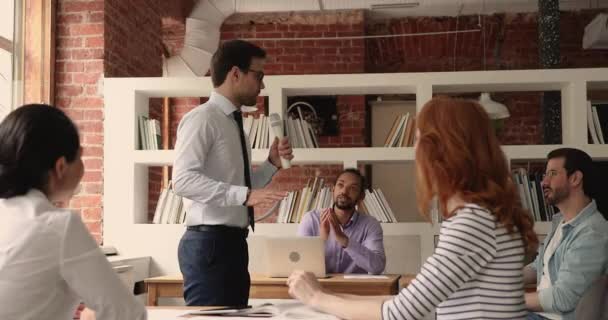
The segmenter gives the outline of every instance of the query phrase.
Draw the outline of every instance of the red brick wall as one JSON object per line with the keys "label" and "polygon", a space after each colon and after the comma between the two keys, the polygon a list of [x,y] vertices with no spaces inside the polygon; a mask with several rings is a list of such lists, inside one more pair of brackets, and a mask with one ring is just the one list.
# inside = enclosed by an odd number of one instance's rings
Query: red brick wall
{"label": "red brick wall", "polygon": [[67,113],[76,124],[80,130],[85,168],[81,191],[69,202],[69,207],[80,212],[86,225],[98,242],[102,242],[103,146],[103,83],[104,71],[106,76],[161,76],[160,43],[158,36],[160,29],[159,0],[150,1],[86,0],[58,0],[57,5],[56,63],[56,105]]}
{"label": "red brick wall", "polygon": [[159,37],[161,33],[161,0],[105,0],[105,23],[106,29],[105,36],[105,58],[104,69],[106,77],[153,77],[162,75],[162,43]]}
{"label": "red brick wall", "polygon": [[[498,14],[487,16],[482,16],[481,25],[484,32],[429,36],[370,39],[366,41],[366,72],[408,72],[453,71],[529,69],[539,68],[537,13],[523,13],[521,14]],[[499,135],[503,144],[542,144],[542,121],[540,109],[541,93],[502,93],[493,95],[494,99],[506,104],[511,112],[511,117],[506,120],[504,131]],[[600,11],[596,10],[585,10],[576,12],[562,12],[560,27],[561,68],[608,67],[608,50],[582,50],[582,39],[584,28]],[[367,34],[388,34],[434,32],[455,30],[458,22],[458,30],[479,29],[479,20],[477,16],[459,17],[428,17],[404,18],[367,24]],[[485,67],[484,64],[484,41],[485,43]]]}
{"label": "red brick wall", "polygon": [[80,131],[85,169],[81,191],[75,196],[69,204],[70,208],[80,211],[87,226],[97,241],[101,243],[102,235],[101,225],[102,217],[102,205],[103,145],[103,107],[103,98],[100,85],[103,81],[104,49],[104,1],[77,1],[61,0],[57,2],[56,51],[55,80],[56,105],[68,114],[77,125]]}

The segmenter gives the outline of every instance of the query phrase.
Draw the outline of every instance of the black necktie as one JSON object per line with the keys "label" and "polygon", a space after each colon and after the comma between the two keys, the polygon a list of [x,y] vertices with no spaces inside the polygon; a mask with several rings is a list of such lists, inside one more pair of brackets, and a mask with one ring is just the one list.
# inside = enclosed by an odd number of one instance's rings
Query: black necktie
{"label": "black necktie", "polygon": [[[233,116],[237,123],[240,139],[243,158],[244,169],[245,183],[247,187],[251,190],[250,167],[245,139],[243,128],[242,112],[238,111],[233,112]],[[247,209],[249,221],[252,231],[254,231],[255,222],[254,217],[254,208],[250,206],[247,206]]]}

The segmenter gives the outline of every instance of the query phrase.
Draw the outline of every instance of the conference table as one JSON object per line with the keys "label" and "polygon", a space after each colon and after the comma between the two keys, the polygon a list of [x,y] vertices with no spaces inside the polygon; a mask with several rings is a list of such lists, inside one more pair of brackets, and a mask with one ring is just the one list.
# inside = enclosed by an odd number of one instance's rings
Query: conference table
{"label": "conference table", "polygon": [[[404,281],[399,281],[402,275],[380,275],[376,276],[368,275],[359,275],[331,274],[326,278],[321,278],[319,281],[322,287],[336,293],[341,293],[363,295],[394,295],[398,293],[399,285],[403,286],[408,284],[413,276],[409,275],[404,276]],[[144,280],[148,291],[147,302],[147,306],[158,306],[159,298],[178,298],[183,297],[183,279],[181,275],[172,275],[149,278]],[[286,282],[287,278],[272,278],[262,275],[252,273],[251,277],[250,298],[255,299],[290,299]]]}
{"label": "conference table", "polygon": [[[337,317],[317,311],[305,305],[298,301],[291,299],[251,299],[250,303],[254,308],[262,304],[270,304],[277,307],[278,314],[268,319],[295,320],[301,319],[314,320],[339,320]],[[186,320],[190,318],[202,319],[196,315],[188,314],[191,312],[201,310],[209,310],[217,307],[197,307],[175,306],[147,306],[148,316],[148,320]],[[251,319],[240,317],[228,317],[220,315],[208,315],[203,317],[205,320],[226,319]]]}

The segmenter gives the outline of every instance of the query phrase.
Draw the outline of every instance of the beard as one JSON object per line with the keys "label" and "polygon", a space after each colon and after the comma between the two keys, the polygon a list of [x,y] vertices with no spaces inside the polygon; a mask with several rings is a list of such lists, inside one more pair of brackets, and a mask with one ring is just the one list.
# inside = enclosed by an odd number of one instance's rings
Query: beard
{"label": "beard", "polygon": [[[239,102],[241,105],[248,106],[255,106],[257,103],[257,98],[259,94],[259,90],[256,94],[248,94],[244,93],[239,96]],[[236,106],[239,107],[241,106]]]}
{"label": "beard", "polygon": [[546,202],[551,205],[556,205],[563,201],[565,199],[569,197],[569,190],[565,188],[544,188],[543,191]]}
{"label": "beard", "polygon": [[356,204],[353,200],[346,196],[342,195],[339,195],[334,202],[336,207],[342,210],[350,210],[354,209]]}

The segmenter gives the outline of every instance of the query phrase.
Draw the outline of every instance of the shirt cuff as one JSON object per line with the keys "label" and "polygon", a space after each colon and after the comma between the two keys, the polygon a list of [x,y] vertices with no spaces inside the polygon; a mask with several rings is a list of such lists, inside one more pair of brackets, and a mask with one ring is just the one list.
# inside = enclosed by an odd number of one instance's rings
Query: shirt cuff
{"label": "shirt cuff", "polygon": [[269,159],[268,159],[262,163],[259,167],[259,171],[260,169],[265,175],[267,174],[272,175],[279,170],[278,169],[278,168],[271,163]]}
{"label": "shirt cuff", "polygon": [[387,300],[383,302],[381,306],[381,318],[382,320],[390,318],[389,317],[389,304],[391,301],[392,300]]}
{"label": "shirt cuff", "polygon": [[538,291],[539,303],[543,310],[543,312],[553,313],[557,313],[558,311],[553,308],[553,297],[552,288],[549,288]]}
{"label": "shirt cuff", "polygon": [[231,185],[227,193],[227,204],[230,206],[239,206],[243,205],[247,198],[247,193],[249,188],[245,186],[239,186]]}

